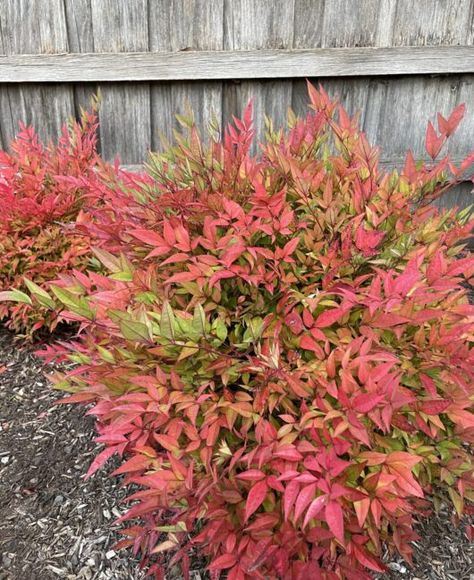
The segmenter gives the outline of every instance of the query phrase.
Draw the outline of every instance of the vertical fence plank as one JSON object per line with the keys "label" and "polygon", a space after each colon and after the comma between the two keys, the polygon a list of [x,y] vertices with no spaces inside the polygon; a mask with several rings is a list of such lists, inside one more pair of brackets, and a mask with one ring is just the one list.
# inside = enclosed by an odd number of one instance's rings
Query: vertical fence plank
{"label": "vertical fence plank", "polygon": [[[287,49],[293,47],[294,18],[294,0],[290,0],[283,2],[275,2],[271,0],[226,0],[224,12],[224,49],[232,50],[258,49],[262,48]],[[232,114],[240,116],[249,99],[253,99],[254,109],[255,127],[258,139],[262,139],[265,131],[264,122],[264,114],[266,114],[278,123],[285,119],[288,108],[291,104],[292,84],[291,80],[262,81],[243,81],[239,83],[230,83],[225,85],[223,98],[224,120],[229,121]]]}
{"label": "vertical fence plank", "polygon": [[[223,50],[223,0],[210,1],[204,0],[150,0],[150,51]],[[160,149],[160,135],[165,136],[168,140],[172,139],[172,130],[178,126],[174,116],[178,113],[184,115],[192,111],[196,123],[203,134],[211,118],[215,116],[219,124],[222,122],[222,81],[206,82],[155,83],[152,88],[152,144],[154,149]]]}
{"label": "vertical fence plank", "polygon": [[[94,48],[92,13],[91,0],[64,0],[68,37],[69,51],[73,53],[94,53]],[[91,97],[98,92],[98,88],[96,82],[95,83],[79,84],[74,85],[74,90],[75,112],[77,117],[80,113],[80,108],[90,108]]]}
{"label": "vertical fence plank", "polygon": [[434,2],[430,0],[418,0],[414,2],[410,0],[397,0],[391,40],[391,46],[418,45],[448,45],[465,44],[468,40],[469,34],[473,26],[472,13],[473,5],[471,0],[444,0],[440,2]]}
{"label": "vertical fence plank", "polygon": [[[110,83],[99,87],[102,94],[102,102],[99,115],[102,153],[108,160],[118,155],[123,162],[132,164],[143,163],[151,144],[150,121],[150,88],[148,82],[137,85],[129,85],[125,83]],[[134,0],[134,2],[126,2],[122,0],[91,0],[93,39],[95,52],[106,52],[149,51],[148,25],[148,0]]]}
{"label": "vertical fence plank", "polygon": [[[331,2],[310,2],[306,0],[296,0],[295,6],[294,39],[294,45],[298,48],[374,46],[377,39],[379,0],[361,0],[357,2],[347,2],[343,0],[331,0]],[[333,80],[319,79],[311,79],[315,84],[322,83],[329,93],[340,97],[344,105],[349,111],[361,111],[361,123],[364,124],[365,115],[369,112],[367,106],[369,93],[374,97],[368,81],[362,82],[358,79],[342,79]],[[308,101],[306,83],[297,79],[293,84],[292,106],[297,112],[304,112]]]}
{"label": "vertical fence plank", "polygon": [[[28,0],[3,0],[0,16],[0,29],[3,54],[21,54],[67,52],[69,48],[63,0],[51,0],[47,2],[28,2]],[[3,146],[7,145],[17,132],[19,120],[34,125],[40,136],[46,140],[57,137],[65,120],[74,114],[74,104],[72,86],[55,84],[56,85],[26,85],[11,87],[0,87],[0,118]]]}

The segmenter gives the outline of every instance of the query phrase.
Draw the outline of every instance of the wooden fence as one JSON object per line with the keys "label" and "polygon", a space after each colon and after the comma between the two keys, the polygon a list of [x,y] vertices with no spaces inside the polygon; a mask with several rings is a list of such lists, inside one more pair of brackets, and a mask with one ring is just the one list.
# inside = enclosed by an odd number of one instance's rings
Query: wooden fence
{"label": "wooden fence", "polygon": [[[44,138],[55,137],[66,118],[77,113],[100,88],[102,94],[100,145],[105,158],[119,157],[124,164],[142,164],[149,149],[159,149],[160,133],[170,138],[175,125],[174,115],[192,107],[198,125],[204,128],[213,114],[222,124],[241,113],[249,98],[254,98],[258,135],[262,136],[264,111],[279,125],[285,121],[288,106],[302,114],[307,102],[305,78],[322,83],[330,94],[338,94],[350,112],[361,111],[361,122],[370,139],[382,146],[384,164],[399,166],[408,147],[422,157],[426,120],[434,120],[436,111],[446,114],[460,102],[468,104],[467,117],[449,148],[454,158],[460,158],[474,147],[474,0],[0,0],[0,143],[5,148],[17,130],[19,120],[34,124]],[[456,191],[449,203],[469,204],[471,183]]]}

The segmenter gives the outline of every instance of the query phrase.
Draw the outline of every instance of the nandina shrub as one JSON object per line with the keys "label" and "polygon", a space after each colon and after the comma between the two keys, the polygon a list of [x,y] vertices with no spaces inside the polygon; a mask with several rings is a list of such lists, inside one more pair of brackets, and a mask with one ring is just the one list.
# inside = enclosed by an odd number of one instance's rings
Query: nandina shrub
{"label": "nandina shrub", "polygon": [[[62,277],[54,291],[66,309],[61,317],[82,323],[78,340],[47,349],[45,358],[68,358],[79,364],[70,374],[56,376],[56,386],[74,393],[66,401],[92,403],[99,433],[97,440],[105,446],[91,467],[89,476],[115,453],[126,459],[115,472],[141,488],[129,497],[133,504],[121,521],[131,520],[122,543],[141,553],[151,573],[160,579],[167,551],[174,553],[171,562],[182,560],[183,576],[188,577],[190,548],[197,547],[209,558],[209,570],[216,579],[223,570],[229,580],[370,578],[369,571],[384,571],[380,558],[384,544],[411,560],[414,521],[442,501],[451,501],[460,517],[465,499],[474,500],[472,445],[473,438],[474,312],[462,284],[474,274],[474,259],[463,250],[473,225],[464,214],[436,209],[428,204],[458,180],[473,156],[457,167],[446,157],[434,164],[415,162],[409,153],[402,173],[380,171],[377,153],[344,110],[323,92],[310,87],[311,113],[301,120],[291,116],[288,132],[270,132],[258,158],[248,152],[253,137],[249,108],[244,118],[227,129],[222,143],[213,138],[205,147],[194,129],[165,154],[151,159],[148,177],[100,185],[106,208],[81,224],[101,241],[95,252],[109,274],[82,273]],[[463,116],[459,106],[447,120],[440,116],[438,132],[429,124],[426,149],[433,159]]]}
{"label": "nandina shrub", "polygon": [[[35,284],[46,288],[48,282],[57,278],[60,272],[84,268],[88,261],[90,252],[87,238],[70,231],[67,226],[74,223],[85,202],[85,178],[91,179],[99,161],[96,145],[96,114],[84,112],[80,122],[72,122],[64,127],[58,144],[46,146],[41,143],[33,128],[22,126],[21,131],[12,143],[10,152],[0,151],[0,287],[2,300],[0,304],[0,318],[6,318],[9,328],[31,337],[34,332],[43,327],[53,330],[57,323],[58,319],[47,296],[43,296],[33,304],[24,291]],[[17,302],[3,301],[10,298]]]}

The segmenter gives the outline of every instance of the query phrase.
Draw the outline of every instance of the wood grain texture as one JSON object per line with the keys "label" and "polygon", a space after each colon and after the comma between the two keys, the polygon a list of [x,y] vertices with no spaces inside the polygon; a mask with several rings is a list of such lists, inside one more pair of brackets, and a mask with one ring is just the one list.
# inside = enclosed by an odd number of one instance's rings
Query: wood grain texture
{"label": "wood grain texture", "polygon": [[295,19],[294,46],[301,48],[330,47],[385,46],[409,46],[472,45],[474,33],[473,0],[383,0],[295,0]]}
{"label": "wood grain texture", "polygon": [[163,53],[105,53],[49,55],[22,55],[0,56],[0,82],[14,83],[35,82],[104,82],[119,81],[252,79],[318,77],[389,76],[397,75],[474,73],[474,47],[466,46],[437,47],[380,47],[285,50],[188,51]]}
{"label": "wood grain texture", "polygon": [[[207,0],[150,0],[149,29],[151,51],[163,53],[169,51],[185,55],[187,50],[200,51],[218,51],[223,49],[223,20],[224,0],[218,0],[211,2]],[[204,83],[186,82],[153,84],[152,89],[152,149],[161,149],[161,136],[172,141],[173,130],[179,128],[175,118],[175,114],[188,115],[192,112],[195,122],[203,134],[211,120],[215,117],[220,125],[222,121],[222,82],[217,81]],[[176,65],[175,75],[181,65]]]}
{"label": "wood grain texture", "polygon": [[[338,98],[352,116],[359,111],[361,126],[371,142],[381,146],[381,157],[385,160],[402,159],[409,148],[418,158],[426,158],[425,143],[426,128],[428,120],[436,123],[436,111],[446,116],[457,105],[463,102],[467,104],[467,111],[465,117],[458,130],[449,141],[447,151],[458,159],[464,156],[473,148],[474,120],[474,112],[468,103],[474,103],[474,79],[472,75],[452,75],[434,78],[421,76],[385,79],[378,78],[368,79],[326,79],[323,84],[326,91],[332,96]],[[295,84],[293,108],[298,115],[308,112],[308,101],[306,83],[298,80]],[[320,79],[309,79],[315,84]]]}
{"label": "wood grain texture", "polygon": [[[233,115],[240,117],[249,100],[253,101],[254,124],[258,140],[263,139],[265,130],[264,114],[279,120],[286,118],[287,109],[291,103],[292,85],[291,81],[253,81],[248,79],[258,78],[274,79],[281,78],[275,69],[271,72],[265,55],[284,54],[278,51],[292,49],[294,29],[294,0],[288,0],[284,2],[274,2],[270,0],[226,0],[224,14],[224,49],[228,51],[251,51],[246,54],[254,54],[255,65],[261,69],[258,77],[247,75],[240,77],[232,76],[233,79],[243,78],[241,82],[224,84],[223,109],[223,121],[228,124]],[[233,68],[233,58],[226,59],[227,67]],[[238,56],[242,56],[242,52],[234,52]]]}
{"label": "wood grain texture", "polygon": [[[131,163],[143,162],[151,145],[150,90],[149,84],[145,83],[132,87],[122,83],[111,83],[106,85],[100,83],[98,87],[102,95],[102,104],[99,112],[101,145],[102,153],[106,159],[119,158]],[[91,11],[94,49],[96,58],[108,57],[99,53],[111,52],[124,53],[130,51],[147,51],[149,47],[148,26],[148,0],[135,0],[129,3],[122,0],[91,0]],[[86,71],[81,71],[79,81],[91,81],[115,80],[100,78],[92,79],[87,76]],[[117,59],[127,62],[126,54],[118,54]],[[71,65],[70,70],[76,69],[76,65]],[[82,55],[78,58],[89,58]],[[63,83],[68,79],[63,77]]]}
{"label": "wood grain texture", "polygon": [[[76,53],[89,53],[94,52],[94,44],[91,0],[64,0],[69,49],[69,52]],[[74,103],[75,117],[80,118],[81,109],[86,109],[90,108],[91,98],[98,93],[98,86],[95,82],[94,83],[78,84],[73,85],[74,97]],[[98,148],[101,151],[100,135],[99,134]]]}
{"label": "wood grain texture", "polygon": [[[62,0],[52,0],[48,2],[30,2],[26,0],[2,0],[0,15],[0,46],[2,54],[9,55],[64,52],[69,50],[64,7]],[[27,84],[29,85],[5,86],[0,87],[0,131],[3,146],[7,146],[18,130],[18,122],[22,121],[27,124],[33,124],[42,139],[47,140],[57,137],[66,119],[74,114],[74,99],[72,86],[65,85],[51,86],[47,85]]]}

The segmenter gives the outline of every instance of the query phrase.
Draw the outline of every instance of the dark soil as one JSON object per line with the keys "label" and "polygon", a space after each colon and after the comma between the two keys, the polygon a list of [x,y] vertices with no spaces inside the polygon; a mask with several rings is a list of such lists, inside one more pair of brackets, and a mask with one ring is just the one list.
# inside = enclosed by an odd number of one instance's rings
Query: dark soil
{"label": "dark soil", "polygon": [[[49,388],[47,374],[52,368],[44,368],[40,360],[32,354],[32,348],[20,348],[14,342],[11,334],[0,327],[0,580],[137,580],[145,578],[129,551],[116,552],[112,547],[120,536],[111,522],[126,510],[121,501],[127,494],[117,479],[109,478],[105,469],[100,471],[87,482],[82,478],[95,454],[93,419],[84,415],[83,407],[53,404],[62,394]],[[418,527],[422,540],[415,544],[415,566],[411,570],[401,559],[385,558],[391,571],[378,578],[417,580],[474,580],[474,544],[470,544],[464,533],[464,525],[456,528],[452,523],[447,509]],[[202,563],[197,560],[193,576],[195,580],[203,580],[207,575],[202,572]],[[174,572],[169,577],[180,578]]]}

